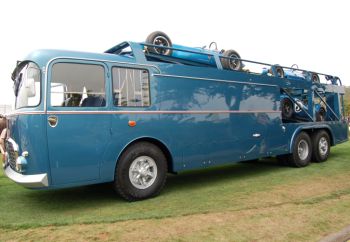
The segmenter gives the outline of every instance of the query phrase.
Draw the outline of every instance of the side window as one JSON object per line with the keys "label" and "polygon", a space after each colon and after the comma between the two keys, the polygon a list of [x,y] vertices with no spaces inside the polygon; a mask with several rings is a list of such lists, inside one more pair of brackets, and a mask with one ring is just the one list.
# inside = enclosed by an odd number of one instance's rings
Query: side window
{"label": "side window", "polygon": [[149,74],[148,70],[140,69],[124,68],[116,67],[112,67],[113,89],[114,106],[142,107],[150,105]]}
{"label": "side window", "polygon": [[106,105],[105,96],[105,71],[103,66],[90,64],[64,63],[58,63],[53,65],[52,70],[50,91],[51,93],[51,106],[66,107],[100,107]]}

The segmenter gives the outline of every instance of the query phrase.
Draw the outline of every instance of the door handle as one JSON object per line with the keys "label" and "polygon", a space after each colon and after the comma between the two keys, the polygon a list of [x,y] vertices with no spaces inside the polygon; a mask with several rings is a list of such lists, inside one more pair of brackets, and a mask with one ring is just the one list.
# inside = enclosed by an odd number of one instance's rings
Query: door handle
{"label": "door handle", "polygon": [[56,127],[58,123],[58,119],[57,116],[49,116],[48,118],[48,122],[50,126],[54,128],[55,127]]}
{"label": "door handle", "polygon": [[256,138],[260,137],[262,135],[258,133],[254,133],[252,136]]}

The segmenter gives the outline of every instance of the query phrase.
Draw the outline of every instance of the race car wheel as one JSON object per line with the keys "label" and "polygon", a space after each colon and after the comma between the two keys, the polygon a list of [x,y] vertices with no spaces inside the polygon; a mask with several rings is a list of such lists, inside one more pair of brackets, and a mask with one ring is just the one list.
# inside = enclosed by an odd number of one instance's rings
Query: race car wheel
{"label": "race car wheel", "polygon": [[284,78],[285,76],[284,71],[282,67],[276,66],[275,69],[277,77]]}
{"label": "race car wheel", "polygon": [[222,64],[223,68],[229,70],[234,70],[239,71],[243,68],[242,61],[239,59],[241,58],[239,54],[234,50],[227,50],[223,52],[223,56],[226,57],[232,58],[233,59],[223,58],[222,59]]}
{"label": "race car wheel", "polygon": [[320,79],[318,75],[316,73],[312,73],[311,76],[311,78],[312,82],[319,83],[320,83]]}
{"label": "race car wheel", "polygon": [[[169,37],[163,32],[159,31],[154,31],[156,32],[152,32],[146,39],[146,43],[154,45],[162,46],[163,47],[172,47],[172,43]],[[148,45],[147,50],[151,53],[165,55],[171,56],[170,55],[172,54],[172,50],[170,49],[153,47],[149,46]]]}
{"label": "race car wheel", "polygon": [[316,121],[325,121],[326,115],[326,111],[324,107],[321,107],[317,113],[316,114]]}
{"label": "race car wheel", "polygon": [[293,105],[292,101],[288,98],[284,98],[281,100],[281,104],[282,118],[285,119],[290,119],[292,117],[293,113]]}

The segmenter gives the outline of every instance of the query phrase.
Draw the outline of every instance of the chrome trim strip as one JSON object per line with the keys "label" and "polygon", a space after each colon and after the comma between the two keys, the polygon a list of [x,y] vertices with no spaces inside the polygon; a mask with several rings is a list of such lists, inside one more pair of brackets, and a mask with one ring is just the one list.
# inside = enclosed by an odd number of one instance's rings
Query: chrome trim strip
{"label": "chrome trim strip", "polygon": [[223,110],[192,110],[194,111],[188,110],[182,110],[184,111],[178,110],[150,111],[145,111],[139,110],[141,111],[134,110],[136,111],[48,111],[47,114],[53,114],[51,115],[58,114],[216,114],[237,113],[279,113],[282,111],[268,110],[249,110],[245,111]]}
{"label": "chrome trim strip", "polygon": [[214,114],[237,113],[279,113],[282,111],[268,110],[245,110],[247,111],[239,110],[163,110],[145,111],[141,110],[117,111],[102,111],[98,110],[94,111],[90,110],[92,111],[47,111],[46,113],[42,111],[34,112],[27,112],[29,113],[24,112],[12,113],[11,116],[22,115],[39,115],[46,114],[50,115],[61,114]]}
{"label": "chrome trim strip", "polygon": [[25,187],[30,188],[35,188],[48,187],[48,182],[47,173],[42,174],[28,175],[24,175],[16,172],[9,166],[7,166],[4,171],[7,177],[14,181],[15,182]]}
{"label": "chrome trim strip", "polygon": [[242,84],[253,85],[267,86],[272,87],[278,87],[278,85],[264,84],[260,83],[248,82],[244,82],[229,80],[218,79],[206,78],[197,77],[185,76],[176,75],[160,74],[151,74],[154,76],[167,77],[182,78],[186,79],[201,80],[213,81],[217,82],[232,83]]}
{"label": "chrome trim strip", "polygon": [[6,114],[6,118],[7,117],[22,115],[41,115],[46,114],[45,111],[17,111],[17,112],[16,111]]}

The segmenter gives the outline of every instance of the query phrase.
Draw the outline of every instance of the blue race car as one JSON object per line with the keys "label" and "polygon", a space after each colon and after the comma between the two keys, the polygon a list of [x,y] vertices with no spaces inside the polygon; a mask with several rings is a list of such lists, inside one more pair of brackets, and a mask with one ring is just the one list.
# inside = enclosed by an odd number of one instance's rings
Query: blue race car
{"label": "blue race car", "polygon": [[205,47],[201,48],[190,47],[179,45],[173,44],[168,36],[163,32],[159,31],[155,31],[148,36],[146,40],[146,44],[145,48],[148,54],[152,54],[164,56],[169,56],[173,59],[177,59],[188,62],[188,63],[193,62],[193,63],[216,67],[216,63],[213,54],[218,54],[222,65],[224,69],[240,71],[243,67],[240,55],[234,50],[217,50],[217,46],[214,51],[210,49],[212,45],[217,44],[214,42],[211,43],[208,50]]}

